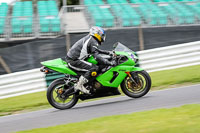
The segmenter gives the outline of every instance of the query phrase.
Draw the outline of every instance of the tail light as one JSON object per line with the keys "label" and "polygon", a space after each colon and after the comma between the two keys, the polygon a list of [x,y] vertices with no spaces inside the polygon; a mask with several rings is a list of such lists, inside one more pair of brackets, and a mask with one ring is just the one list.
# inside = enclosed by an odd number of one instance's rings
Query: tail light
{"label": "tail light", "polygon": [[45,67],[43,65],[40,69],[41,72],[45,72]]}
{"label": "tail light", "polygon": [[40,68],[40,71],[45,73],[46,74],[50,73],[50,70],[47,68],[43,66]]}

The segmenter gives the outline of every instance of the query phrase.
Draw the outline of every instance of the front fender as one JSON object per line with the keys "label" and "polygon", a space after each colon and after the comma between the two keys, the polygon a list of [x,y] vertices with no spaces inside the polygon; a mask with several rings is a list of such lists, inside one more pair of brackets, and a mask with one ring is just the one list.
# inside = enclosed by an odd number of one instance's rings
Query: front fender
{"label": "front fender", "polygon": [[143,71],[145,69],[138,67],[133,67],[131,71]]}
{"label": "front fender", "polygon": [[126,72],[139,71],[143,71],[144,69],[139,67],[131,66],[117,66],[113,68],[112,67],[112,71],[122,71]]}

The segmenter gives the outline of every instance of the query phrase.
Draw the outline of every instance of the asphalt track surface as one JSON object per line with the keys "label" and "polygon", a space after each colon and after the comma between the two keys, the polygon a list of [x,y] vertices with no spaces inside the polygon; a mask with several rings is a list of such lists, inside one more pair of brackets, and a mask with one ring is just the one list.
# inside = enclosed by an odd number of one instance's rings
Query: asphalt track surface
{"label": "asphalt track surface", "polygon": [[74,108],[67,110],[58,110],[53,108],[44,110],[31,112],[29,113],[12,115],[8,116],[0,117],[0,133],[4,133],[13,132],[32,129],[58,125],[63,124],[83,121],[88,120],[99,117],[106,116],[116,115],[121,114],[125,114],[142,111],[155,109],[160,108],[168,108],[180,106],[185,104],[189,104],[200,103],[200,84],[186,87],[168,89],[159,91],[154,91],[150,92],[145,96],[141,98],[136,99],[132,99],[126,96],[121,96],[119,97],[100,100],[84,103],[77,104]]}

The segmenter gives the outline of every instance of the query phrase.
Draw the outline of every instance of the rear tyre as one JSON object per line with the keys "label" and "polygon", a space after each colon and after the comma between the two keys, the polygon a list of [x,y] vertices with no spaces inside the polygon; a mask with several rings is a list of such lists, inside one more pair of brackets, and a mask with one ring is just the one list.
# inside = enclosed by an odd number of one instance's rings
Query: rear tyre
{"label": "rear tyre", "polygon": [[63,94],[65,90],[69,89],[69,86],[66,86],[64,79],[59,79],[54,81],[53,81],[48,88],[47,93],[47,98],[49,103],[54,107],[58,109],[62,109],[61,110],[72,108],[78,101],[77,94],[75,94],[65,97],[67,96],[61,95]]}
{"label": "rear tyre", "polygon": [[[126,77],[122,83],[121,86],[122,91],[128,96],[134,98],[139,98],[143,96],[148,93],[151,87],[151,79],[149,75],[146,71],[138,71],[136,72],[131,72],[131,77],[133,77],[131,78],[128,76]],[[135,80],[133,81],[132,79],[133,79]]]}

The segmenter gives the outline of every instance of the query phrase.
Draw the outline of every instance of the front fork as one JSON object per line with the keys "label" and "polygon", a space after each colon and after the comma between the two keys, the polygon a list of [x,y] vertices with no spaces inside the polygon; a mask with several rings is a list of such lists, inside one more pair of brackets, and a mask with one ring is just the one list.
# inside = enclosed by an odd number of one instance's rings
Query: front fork
{"label": "front fork", "polygon": [[131,72],[126,72],[126,73],[132,81],[133,82],[137,85],[141,83],[140,82],[137,72],[138,71],[135,71]]}

